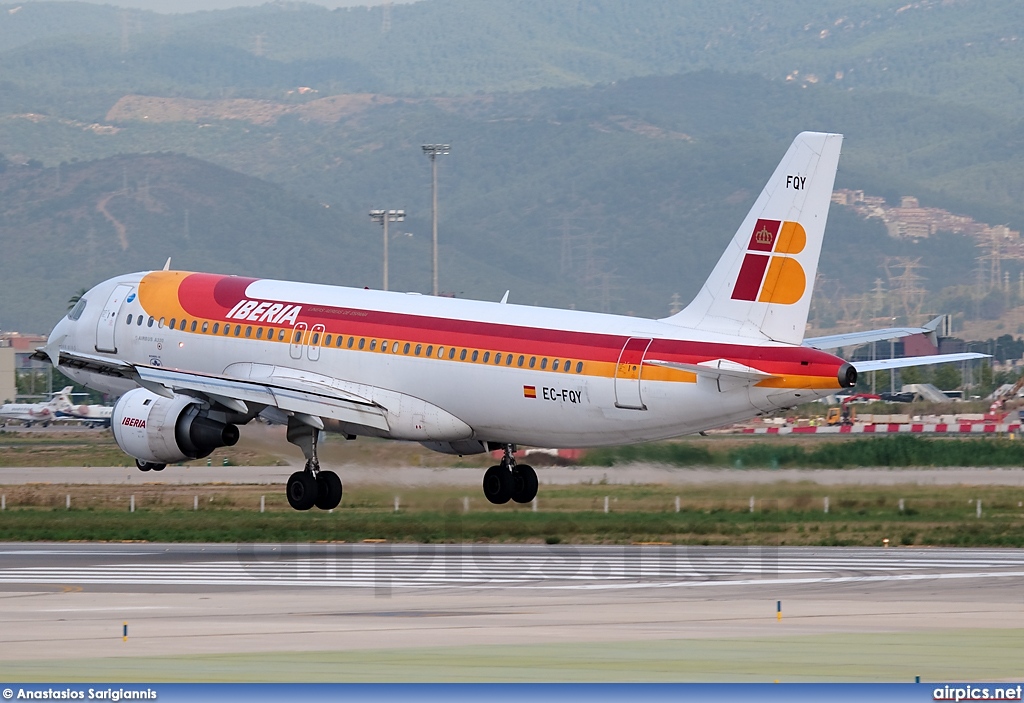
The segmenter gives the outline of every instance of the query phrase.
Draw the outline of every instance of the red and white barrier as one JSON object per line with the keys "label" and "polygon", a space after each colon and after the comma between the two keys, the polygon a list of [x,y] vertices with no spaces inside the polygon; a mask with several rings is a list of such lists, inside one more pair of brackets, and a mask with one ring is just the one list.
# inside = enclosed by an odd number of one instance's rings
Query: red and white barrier
{"label": "red and white barrier", "polygon": [[943,423],[934,424],[913,423],[893,424],[859,424],[851,425],[741,428],[739,432],[743,434],[772,435],[803,434],[896,434],[900,433],[927,434],[977,434],[1020,433],[1021,423]]}

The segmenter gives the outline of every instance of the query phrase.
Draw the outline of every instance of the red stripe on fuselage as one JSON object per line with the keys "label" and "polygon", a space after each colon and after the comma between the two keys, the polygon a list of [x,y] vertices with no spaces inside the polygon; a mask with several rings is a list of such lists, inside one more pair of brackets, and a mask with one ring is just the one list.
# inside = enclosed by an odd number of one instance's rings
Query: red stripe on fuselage
{"label": "red stripe on fuselage", "polygon": [[[323,324],[328,334],[385,339],[405,342],[485,349],[521,354],[616,363],[625,342],[632,336],[573,331],[380,311],[369,309],[346,308],[259,298],[268,302],[303,306],[297,320],[310,325]],[[686,363],[695,363],[722,358],[749,365],[769,373],[784,375],[827,376],[835,373],[844,361],[824,352],[804,347],[765,347],[666,339],[653,339],[645,358]],[[194,317],[240,325],[273,326],[266,323],[226,318],[229,311],[243,299],[258,300],[246,295],[246,288],[257,279],[197,273],[183,278],[178,291],[179,302],[184,310]]]}

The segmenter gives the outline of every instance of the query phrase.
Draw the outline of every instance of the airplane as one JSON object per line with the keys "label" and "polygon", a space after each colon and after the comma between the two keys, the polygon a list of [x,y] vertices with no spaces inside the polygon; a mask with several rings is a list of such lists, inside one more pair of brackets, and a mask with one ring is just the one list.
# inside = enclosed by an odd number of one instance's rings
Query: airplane
{"label": "airplane", "polygon": [[110,427],[113,407],[97,404],[75,404],[72,399],[71,386],[65,388],[54,396],[54,402],[57,412],[57,418],[65,420],[69,419],[93,427]]}
{"label": "airplane", "polygon": [[58,417],[59,410],[63,399],[67,398],[73,387],[68,385],[61,391],[53,395],[49,401],[29,404],[19,403],[12,403],[0,405],[0,419],[5,427],[8,420],[18,420],[26,427],[30,427],[37,422],[47,426]]}
{"label": "airplane", "polygon": [[535,470],[514,460],[515,446],[588,447],[660,440],[699,432],[784,409],[855,386],[859,372],[982,358],[969,353],[851,363],[822,349],[923,331],[912,328],[804,340],[804,332],[843,135],[805,132],[797,136],[694,300],[675,316],[654,319],[362,289],[171,270],[169,259],[163,270],[117,276],[92,288],[56,326],[37,355],[84,385],[120,397],[113,409],[112,428],[117,445],[144,471],[203,456],[239,441],[239,426],[258,418],[287,426],[286,440],[300,448],[307,462],[286,481],[287,499],[295,510],[332,509],[342,500],[342,483],[336,472],[320,469],[316,446],[322,432],[416,441],[436,451],[462,455],[501,450],[503,458],[483,474],[483,493],[492,504],[532,502],[539,488]]}

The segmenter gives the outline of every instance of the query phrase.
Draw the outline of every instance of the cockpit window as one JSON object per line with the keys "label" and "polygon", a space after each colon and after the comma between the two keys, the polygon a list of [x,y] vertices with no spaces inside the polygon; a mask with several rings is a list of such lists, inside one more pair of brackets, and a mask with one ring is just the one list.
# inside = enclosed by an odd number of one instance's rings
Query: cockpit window
{"label": "cockpit window", "polygon": [[70,321],[77,321],[81,317],[86,307],[87,302],[85,298],[80,298],[73,308],[69,312],[67,316]]}

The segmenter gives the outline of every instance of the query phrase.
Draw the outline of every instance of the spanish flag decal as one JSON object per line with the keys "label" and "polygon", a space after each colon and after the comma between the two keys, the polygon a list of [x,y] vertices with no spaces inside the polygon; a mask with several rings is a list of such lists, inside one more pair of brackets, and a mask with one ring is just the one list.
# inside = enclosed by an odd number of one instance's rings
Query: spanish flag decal
{"label": "spanish flag decal", "polygon": [[535,386],[523,386],[524,393],[524,397],[529,398],[536,398],[537,396],[536,390]]}

